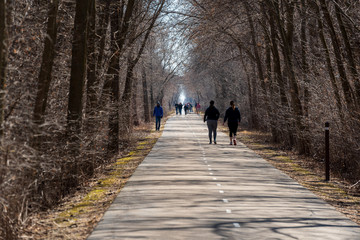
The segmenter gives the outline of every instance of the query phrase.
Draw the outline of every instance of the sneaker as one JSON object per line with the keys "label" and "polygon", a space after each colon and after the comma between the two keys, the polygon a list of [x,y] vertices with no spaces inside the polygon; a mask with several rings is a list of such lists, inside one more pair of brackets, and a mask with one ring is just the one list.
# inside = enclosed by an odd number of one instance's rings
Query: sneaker
{"label": "sneaker", "polygon": [[232,141],[231,143],[230,141],[230,145],[233,145]]}
{"label": "sneaker", "polygon": [[209,144],[212,144],[212,142],[209,142]]}
{"label": "sneaker", "polygon": [[217,144],[215,140],[214,143],[215,144]]}
{"label": "sneaker", "polygon": [[233,140],[235,146],[236,145],[237,145],[236,139]]}

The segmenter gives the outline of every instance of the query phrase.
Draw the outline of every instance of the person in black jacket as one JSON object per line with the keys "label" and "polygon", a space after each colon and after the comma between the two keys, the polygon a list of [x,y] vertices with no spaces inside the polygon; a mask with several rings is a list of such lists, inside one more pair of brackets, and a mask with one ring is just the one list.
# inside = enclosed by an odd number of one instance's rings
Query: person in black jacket
{"label": "person in black jacket", "polygon": [[234,101],[230,101],[230,106],[226,111],[223,124],[225,124],[226,121],[228,121],[228,125],[230,133],[229,135],[230,137],[230,145],[234,144],[234,145],[238,144],[236,142],[236,136],[238,125],[241,121],[241,115],[239,109],[236,107],[235,106]]}
{"label": "person in black jacket", "polygon": [[182,108],[183,106],[181,102],[179,102],[178,107],[179,114],[182,115]]}
{"label": "person in black jacket", "polygon": [[207,121],[207,123],[209,134],[209,144],[212,144],[212,134],[213,132],[214,144],[216,144],[217,128],[217,124],[220,114],[218,110],[214,105],[214,101],[212,99],[210,102],[210,106],[206,109],[204,117],[204,122]]}

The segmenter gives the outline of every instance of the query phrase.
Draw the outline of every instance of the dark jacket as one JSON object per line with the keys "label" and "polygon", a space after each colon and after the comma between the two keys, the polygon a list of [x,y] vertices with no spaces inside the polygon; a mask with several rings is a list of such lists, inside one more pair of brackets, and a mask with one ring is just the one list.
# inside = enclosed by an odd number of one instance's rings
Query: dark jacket
{"label": "dark jacket", "polygon": [[230,107],[226,110],[224,120],[225,123],[227,119],[228,121],[228,123],[240,123],[241,121],[241,116],[240,112],[238,108],[232,109],[234,108]]}
{"label": "dark jacket", "polygon": [[157,117],[161,117],[162,119],[163,115],[163,110],[161,106],[158,107],[157,105],[154,109],[153,114],[153,116]]}
{"label": "dark jacket", "polygon": [[207,108],[205,112],[204,119],[204,123],[207,120],[218,120],[220,115],[220,114],[217,108],[213,106],[211,106]]}

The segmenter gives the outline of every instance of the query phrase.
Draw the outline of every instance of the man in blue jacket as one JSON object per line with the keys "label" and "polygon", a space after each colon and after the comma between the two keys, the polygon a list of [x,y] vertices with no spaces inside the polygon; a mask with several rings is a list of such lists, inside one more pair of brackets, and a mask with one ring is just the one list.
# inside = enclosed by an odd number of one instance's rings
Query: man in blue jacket
{"label": "man in blue jacket", "polygon": [[161,106],[160,107],[160,102],[158,102],[156,107],[154,108],[153,115],[154,116],[156,117],[156,130],[159,131],[160,129],[161,119],[163,116],[163,110]]}

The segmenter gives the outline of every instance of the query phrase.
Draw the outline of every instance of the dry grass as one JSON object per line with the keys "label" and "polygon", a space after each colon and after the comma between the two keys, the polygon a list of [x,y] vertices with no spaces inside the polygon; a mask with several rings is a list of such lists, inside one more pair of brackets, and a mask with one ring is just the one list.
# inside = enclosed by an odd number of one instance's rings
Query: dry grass
{"label": "dry grass", "polygon": [[136,128],[131,147],[109,165],[105,167],[89,182],[84,186],[79,187],[78,191],[64,199],[60,205],[51,210],[34,214],[30,217],[21,239],[68,239],[75,240],[86,239],[103,215],[106,210],[111,204],[139,165],[151,150],[162,133],[162,128],[160,132],[149,130],[154,128],[153,124],[147,124]]}

